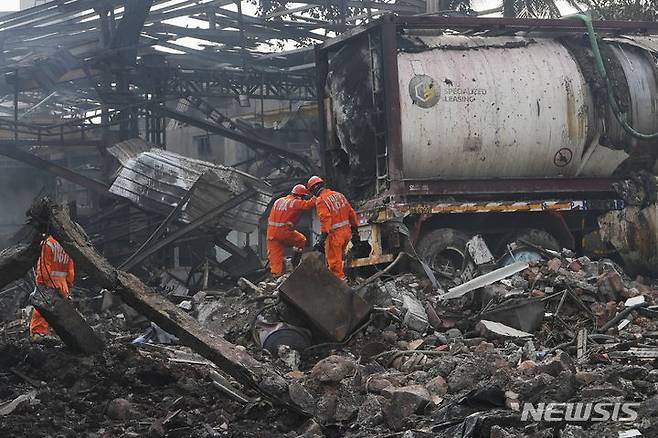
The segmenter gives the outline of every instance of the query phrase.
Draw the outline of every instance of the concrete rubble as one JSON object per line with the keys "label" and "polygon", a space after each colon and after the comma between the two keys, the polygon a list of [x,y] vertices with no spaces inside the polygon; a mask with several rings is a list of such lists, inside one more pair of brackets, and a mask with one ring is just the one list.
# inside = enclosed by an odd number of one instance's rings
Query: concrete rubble
{"label": "concrete rubble", "polygon": [[[30,345],[24,333],[30,312],[20,308],[0,322],[0,399],[4,430],[14,434],[33,422],[37,435],[49,427],[37,414],[61,412],[60,427],[83,436],[197,436],[368,437],[372,436],[445,437],[584,437],[655,436],[658,430],[658,368],[658,282],[642,276],[631,277],[612,259],[591,260],[565,251],[545,260],[528,263],[524,270],[515,266],[502,275],[485,263],[467,284],[487,275],[481,285],[446,301],[427,278],[392,272],[359,289],[359,277],[348,285],[335,283],[331,277],[313,283],[312,292],[323,291],[320,297],[304,291],[310,275],[325,278],[316,254],[308,254],[295,272],[273,281],[253,276],[199,290],[172,291],[165,281],[155,292],[171,303],[168,316],[146,313],[154,321],[135,325],[127,318],[126,304],[109,303],[116,294],[143,313],[146,309],[120,288],[136,287],[138,279],[124,280],[120,271],[99,271],[97,281],[113,291],[74,289],[71,301],[107,347],[102,351],[77,356],[53,343]],[[635,402],[638,416],[628,422],[549,422],[521,417],[526,404]],[[210,352],[202,341],[205,332],[218,334],[241,358],[241,375],[231,363]],[[87,247],[75,250],[71,238],[65,243],[75,258],[91,257]],[[18,281],[4,289],[19,295],[31,292]],[[313,316],[318,307],[334,317],[321,320]],[[63,231],[66,227],[62,214],[54,212],[54,220]],[[111,283],[112,273],[128,284]],[[84,425],[77,421],[82,411],[87,412]],[[92,274],[93,262],[84,268]],[[181,332],[175,324],[188,327]]]}

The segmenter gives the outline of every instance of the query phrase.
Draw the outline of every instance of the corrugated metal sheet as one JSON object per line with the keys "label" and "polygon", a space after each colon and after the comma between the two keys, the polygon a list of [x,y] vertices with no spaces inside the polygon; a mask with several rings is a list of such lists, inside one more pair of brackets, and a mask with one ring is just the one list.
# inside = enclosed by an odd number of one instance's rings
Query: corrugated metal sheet
{"label": "corrugated metal sheet", "polygon": [[164,215],[168,214],[191,188],[194,193],[181,213],[181,219],[185,222],[190,222],[222,204],[251,187],[257,190],[258,194],[218,219],[214,226],[245,232],[254,231],[272,198],[270,186],[259,179],[236,169],[186,157],[154,147],[140,139],[134,139],[118,143],[107,151],[122,164],[109,191],[140,205],[144,209]]}

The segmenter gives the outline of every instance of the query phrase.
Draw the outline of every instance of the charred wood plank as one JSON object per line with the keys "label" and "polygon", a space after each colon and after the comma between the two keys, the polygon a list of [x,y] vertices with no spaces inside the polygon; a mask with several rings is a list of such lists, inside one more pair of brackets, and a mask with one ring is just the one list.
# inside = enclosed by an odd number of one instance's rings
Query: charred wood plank
{"label": "charred wood plank", "polygon": [[38,309],[41,314],[66,345],[74,351],[87,354],[94,354],[102,351],[105,347],[105,343],[93,330],[71,303],[70,300],[63,298],[57,290],[53,288],[40,288],[31,298],[31,302],[34,307]]}

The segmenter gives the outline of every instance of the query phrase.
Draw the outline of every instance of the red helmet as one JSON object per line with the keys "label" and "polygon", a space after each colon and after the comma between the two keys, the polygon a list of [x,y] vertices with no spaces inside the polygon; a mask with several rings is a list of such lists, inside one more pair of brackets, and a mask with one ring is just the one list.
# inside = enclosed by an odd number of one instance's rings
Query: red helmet
{"label": "red helmet", "polygon": [[306,187],[302,184],[298,184],[293,187],[293,188],[291,192],[293,195],[303,196],[304,195],[308,195],[309,193]]}
{"label": "red helmet", "polygon": [[308,181],[307,186],[306,186],[309,190],[313,188],[312,187],[320,183],[324,183],[324,180],[318,176],[312,176]]}

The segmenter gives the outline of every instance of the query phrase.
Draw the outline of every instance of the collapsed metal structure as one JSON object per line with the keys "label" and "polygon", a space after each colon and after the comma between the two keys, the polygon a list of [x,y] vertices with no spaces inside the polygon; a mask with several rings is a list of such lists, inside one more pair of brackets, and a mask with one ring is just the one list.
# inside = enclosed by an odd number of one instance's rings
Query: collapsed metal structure
{"label": "collapsed metal structure", "polygon": [[[261,16],[243,14],[241,3],[223,0],[146,0],[134,1],[112,0],[102,1],[72,0],[56,1],[2,17],[0,23],[2,39],[0,92],[3,96],[5,118],[0,123],[0,128],[41,144],[62,144],[91,145],[90,141],[132,138],[142,130],[147,140],[157,144],[165,144],[163,116],[157,108],[172,100],[191,97],[190,102],[199,105],[198,98],[227,97],[231,98],[280,99],[289,101],[310,100],[315,96],[313,44],[324,41],[339,31],[385,11],[418,12],[424,9],[424,1],[416,0],[395,4],[365,1],[317,1],[293,10],[282,10]],[[22,118],[40,107],[47,107],[62,118],[62,123],[49,125],[25,123]],[[324,20],[298,15],[303,11],[331,8],[340,3],[343,9],[337,20]],[[271,50],[284,43],[307,47],[276,53]],[[368,11],[365,15],[347,15],[361,10]],[[182,19],[185,25],[173,24]]]}
{"label": "collapsed metal structure", "polygon": [[[226,0],[57,0],[22,11],[0,17],[0,154],[16,160],[82,187],[96,199],[97,212],[84,221],[94,242],[121,261],[130,253],[119,249],[146,239],[168,214],[150,211],[109,190],[118,164],[107,149],[120,142],[140,137],[152,145],[167,148],[167,128],[171,120],[238,142],[247,148],[249,159],[233,165],[240,171],[259,164],[264,173],[256,175],[272,184],[273,192],[316,168],[309,155],[272,140],[257,122],[249,124],[219,111],[217,102],[259,100],[262,113],[264,100],[288,101],[291,106],[316,100],[313,45],[385,12],[416,13],[425,11],[424,0],[406,0],[402,2],[320,0],[287,9],[286,3],[262,5],[258,14],[254,6]],[[91,176],[70,168],[70,158],[53,163],[52,156],[81,156],[79,166],[97,169]],[[222,238],[222,246],[235,255],[241,251]],[[226,212],[226,204],[208,206]],[[179,224],[179,217],[168,219]]]}
{"label": "collapsed metal structure", "polygon": [[[447,29],[467,34],[508,35],[518,31],[559,33],[584,31],[583,24],[570,20],[499,19],[452,16],[424,15],[427,5],[425,0],[375,1],[339,0],[315,0],[287,6],[287,2],[259,2],[258,13],[254,6],[227,0],[57,0],[0,18],[0,153],[85,188],[95,200],[96,209],[83,222],[95,244],[104,249],[113,262],[125,264],[136,246],[143,254],[151,254],[158,238],[168,226],[179,226],[181,240],[192,241],[191,235],[211,241],[244,259],[249,255],[225,239],[231,227],[222,227],[220,231],[202,230],[203,224],[186,220],[185,206],[191,198],[189,181],[166,186],[179,197],[166,203],[172,211],[148,209],[137,200],[155,198],[141,193],[119,193],[110,189],[123,163],[107,150],[119,143],[141,138],[153,147],[167,148],[167,131],[171,120],[243,144],[248,158],[232,163],[238,173],[257,169],[253,176],[268,183],[273,194],[316,170],[319,164],[309,145],[301,149],[273,139],[272,130],[264,130],[263,101],[283,101],[299,108],[303,105],[316,106],[323,124],[327,122],[324,82],[329,55],[354,38],[381,30],[381,39],[375,39],[387,67],[384,86],[390,90],[397,81],[393,74],[397,29],[442,32]],[[378,192],[388,187],[405,193],[396,163],[400,163],[399,105],[393,92],[374,96],[379,129],[375,168]],[[406,182],[408,186],[433,187],[433,194],[446,195],[519,191],[510,181],[444,181]],[[260,100],[261,119],[248,122],[221,110],[218,102]],[[206,213],[216,215],[206,223],[216,223],[228,209],[253,203],[248,190],[232,192],[240,202],[209,203]],[[649,23],[597,22],[597,30],[614,35],[623,31],[648,31]],[[328,129],[305,126],[309,138],[318,138],[320,156],[333,147]],[[142,183],[128,186],[159,193],[155,179],[146,175]],[[555,184],[569,183],[569,191],[584,189],[583,180],[561,180]],[[520,187],[547,185],[546,179],[524,179]],[[85,173],[72,169],[70,157],[78,154],[77,168],[93,168],[95,172]],[[595,182],[609,191],[611,181],[602,179]],[[58,154],[68,159],[55,163],[49,159]],[[376,20],[382,13],[405,14]],[[165,158],[156,154],[155,165]],[[560,193],[560,186],[549,189]]]}

